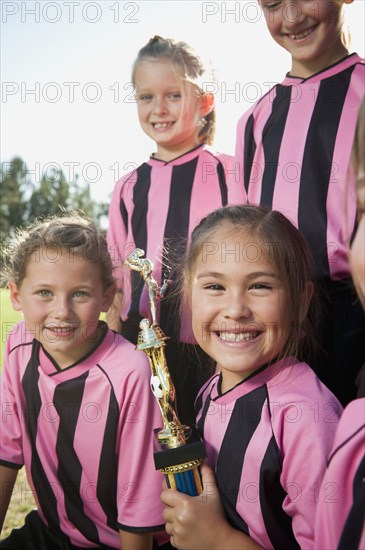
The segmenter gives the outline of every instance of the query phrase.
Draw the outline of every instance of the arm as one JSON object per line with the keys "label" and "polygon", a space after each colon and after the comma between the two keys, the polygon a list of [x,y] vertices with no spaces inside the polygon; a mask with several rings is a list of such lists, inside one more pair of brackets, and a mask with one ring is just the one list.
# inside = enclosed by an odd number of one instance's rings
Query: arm
{"label": "arm", "polygon": [[118,532],[120,533],[121,549],[124,550],[152,550],[153,542],[153,538],[152,533],[134,533],[121,530]]}
{"label": "arm", "polygon": [[170,489],[165,489],[161,495],[161,500],[166,505],[163,516],[166,522],[166,531],[171,537],[171,544],[178,549],[201,550],[220,550],[225,547],[234,550],[255,550],[263,548],[252,539],[244,533],[233,528],[227,521],[220,498],[213,471],[204,464],[201,469],[204,487],[204,492],[199,497],[191,497]]}
{"label": "arm", "polygon": [[124,178],[123,181],[119,181],[115,186],[112,195],[109,209],[107,237],[108,248],[111,256],[114,268],[113,273],[116,280],[117,290],[112,304],[106,315],[106,321],[109,327],[113,330],[120,333],[122,328],[121,316],[124,284],[123,280],[124,276],[123,262],[129,251],[126,247],[127,239],[127,229],[122,218],[120,210],[120,203],[122,199],[122,187],[124,182]]}
{"label": "arm", "polygon": [[0,489],[1,493],[0,504],[0,531],[2,530],[3,524],[8,508],[10,500],[16,479],[18,471],[17,469],[10,468],[0,465]]}
{"label": "arm", "polygon": [[157,402],[150,389],[150,379],[151,373],[147,357],[142,351],[135,351],[132,345],[124,343],[125,351],[121,366],[121,371],[130,371],[124,378],[122,391],[120,393],[120,439],[118,451],[118,519],[119,529],[128,532],[133,529],[134,533],[143,534],[163,529],[164,522],[162,514],[163,507],[159,497],[161,492],[162,474],[155,469],[153,458],[153,429],[161,427],[162,421]]}

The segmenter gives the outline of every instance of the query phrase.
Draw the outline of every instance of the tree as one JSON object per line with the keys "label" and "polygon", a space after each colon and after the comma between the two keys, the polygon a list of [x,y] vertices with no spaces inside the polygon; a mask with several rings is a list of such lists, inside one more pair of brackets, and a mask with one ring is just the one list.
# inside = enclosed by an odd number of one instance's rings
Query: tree
{"label": "tree", "polygon": [[62,212],[81,211],[99,226],[108,214],[108,203],[94,203],[90,193],[90,186],[86,184],[80,184],[77,174],[73,182],[68,182],[61,169],[55,168],[46,173],[42,174],[41,180],[38,185],[30,181],[26,165],[21,158],[16,157],[8,163],[4,163],[1,167],[1,201],[0,236],[1,240],[7,240],[11,238],[17,228],[28,225],[38,219],[53,215],[58,215]]}
{"label": "tree", "polygon": [[16,227],[22,226],[26,219],[26,210],[27,210],[25,198],[28,189],[31,184],[27,176],[27,169],[26,165],[20,157],[15,157],[10,162],[1,164],[0,173],[0,191],[1,195],[0,212],[0,239],[6,239],[12,235]]}

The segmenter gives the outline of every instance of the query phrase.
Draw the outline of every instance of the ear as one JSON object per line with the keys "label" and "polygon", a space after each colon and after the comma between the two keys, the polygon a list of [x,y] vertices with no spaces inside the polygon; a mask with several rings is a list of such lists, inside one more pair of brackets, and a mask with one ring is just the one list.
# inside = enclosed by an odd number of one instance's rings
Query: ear
{"label": "ear", "polygon": [[205,116],[213,110],[215,106],[215,99],[214,94],[210,93],[203,93],[200,97],[200,114],[201,116]]}
{"label": "ear", "polygon": [[306,317],[311,300],[313,296],[314,288],[313,282],[311,281],[307,281],[305,289],[302,294],[301,298],[301,302],[299,316],[299,322],[303,322]]}
{"label": "ear", "polygon": [[116,291],[116,287],[115,285],[111,285],[104,290],[104,291],[102,307],[101,311],[103,312],[107,312],[112,304],[113,302]]}
{"label": "ear", "polygon": [[10,299],[12,304],[13,309],[17,311],[21,311],[22,307],[20,295],[20,290],[12,278],[9,282]]}

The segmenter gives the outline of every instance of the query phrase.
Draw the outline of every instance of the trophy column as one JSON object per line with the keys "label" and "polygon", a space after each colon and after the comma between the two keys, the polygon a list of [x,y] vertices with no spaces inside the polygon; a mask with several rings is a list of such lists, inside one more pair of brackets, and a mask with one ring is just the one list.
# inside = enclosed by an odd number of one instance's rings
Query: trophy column
{"label": "trophy column", "polygon": [[164,348],[168,337],[164,335],[156,320],[156,303],[163,295],[167,287],[167,280],[160,289],[152,274],[153,264],[149,259],[143,258],[144,250],[136,249],[128,257],[125,263],[130,268],[140,272],[147,286],[151,312],[152,322],[147,319],[142,319],[136,348],[146,353],[151,367],[151,389],[157,400],[162,417],[163,425],[160,429],[155,430],[154,455],[155,466],[164,474],[169,487],[192,496],[200,495],[203,490],[199,467],[203,459],[206,455],[203,443],[196,429],[182,424],[178,417],[176,409],[176,392],[167,367]]}

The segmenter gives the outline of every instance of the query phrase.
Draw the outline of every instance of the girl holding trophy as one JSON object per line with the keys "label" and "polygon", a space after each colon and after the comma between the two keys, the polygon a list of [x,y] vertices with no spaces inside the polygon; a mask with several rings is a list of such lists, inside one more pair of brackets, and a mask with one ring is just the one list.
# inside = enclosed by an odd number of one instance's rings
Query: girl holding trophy
{"label": "girl holding trophy", "polygon": [[204,218],[193,232],[184,269],[184,281],[189,293],[194,334],[202,349],[216,362],[218,372],[203,386],[197,399],[197,426],[205,444],[208,466],[201,468],[206,490],[198,498],[165,489],[161,497],[166,506],[164,514],[172,545],[182,549],[261,548],[270,549],[309,548],[313,546],[316,502],[316,487],[321,483],[342,407],[336,398],[320,381],[303,359],[314,329],[316,296],[309,252],[301,234],[282,213],[255,206],[234,206],[219,209]]}

